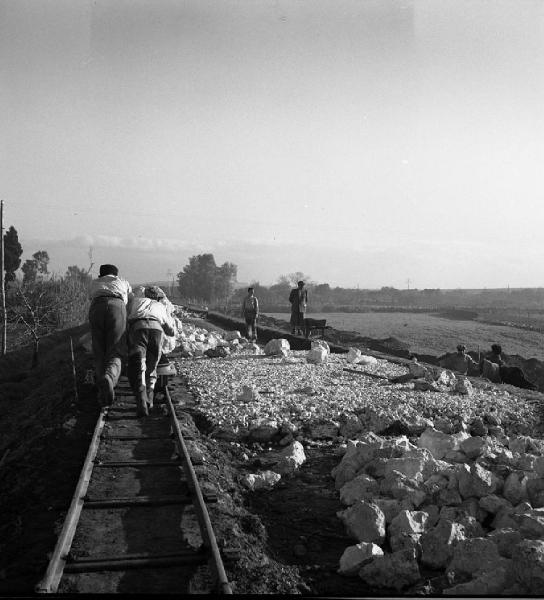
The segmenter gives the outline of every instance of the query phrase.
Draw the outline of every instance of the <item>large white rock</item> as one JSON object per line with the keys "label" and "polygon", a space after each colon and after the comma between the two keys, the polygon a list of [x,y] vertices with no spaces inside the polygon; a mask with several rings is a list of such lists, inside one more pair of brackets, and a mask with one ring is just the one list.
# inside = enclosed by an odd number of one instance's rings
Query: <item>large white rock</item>
{"label": "large white rock", "polygon": [[333,470],[331,474],[335,479],[335,486],[338,490],[348,481],[354,478],[361,469],[374,458],[376,451],[384,446],[386,440],[370,432],[370,434],[363,435],[360,440],[353,441],[353,440],[348,441],[346,450],[339,464]]}
{"label": "large white rock", "polygon": [[291,474],[300,468],[300,466],[306,462],[306,456],[304,450],[304,448],[301,443],[297,441],[294,441],[281,451],[280,455],[280,459],[274,467],[275,471],[283,475]]}
{"label": "large white rock", "polygon": [[458,450],[460,441],[459,436],[456,437],[452,434],[447,434],[432,427],[428,427],[421,435],[417,443],[420,448],[427,448],[435,459],[441,459],[445,457],[447,453],[453,450]]}
{"label": "large white rock", "polygon": [[373,542],[381,545],[385,539],[386,531],[385,526],[386,524],[384,515],[377,505],[366,501],[359,501],[346,509],[336,514],[343,523],[349,535],[360,542]]}
{"label": "large white rock", "polygon": [[423,534],[428,528],[428,524],[429,516],[427,512],[423,511],[416,511],[402,510],[392,521],[389,527],[389,532],[391,536],[396,536],[400,534]]}
{"label": "large white rock", "polygon": [[422,550],[421,563],[432,568],[439,569],[446,567],[452,557],[454,548],[458,543],[466,538],[466,533],[464,528],[461,524],[444,519],[440,519],[436,526],[423,534],[420,539]]}
{"label": "large white rock", "polygon": [[311,343],[311,349],[319,348],[323,348],[326,351],[327,355],[330,355],[330,347],[328,343],[326,341],[322,340],[312,340]]}
{"label": "large white rock", "polygon": [[416,583],[420,578],[420,574],[418,565],[414,551],[409,549],[395,552],[376,559],[361,568],[359,572],[361,579],[371,587],[376,588],[393,588],[399,591]]}
{"label": "large white rock", "polygon": [[378,361],[375,357],[367,355],[361,355],[358,361],[359,364],[367,366],[373,366],[378,364]]}
{"label": "large white rock", "polygon": [[486,469],[477,463],[473,463],[469,468],[468,465],[461,465],[458,475],[459,485],[459,492],[463,498],[474,497],[480,498],[492,494],[498,489],[500,480],[494,473]]}
{"label": "large white rock", "polygon": [[273,339],[268,342],[264,347],[264,351],[266,355],[285,355],[290,349],[289,341],[283,337],[279,339]]}
{"label": "large white rock", "polygon": [[254,474],[252,473],[244,475],[241,480],[242,484],[251,491],[260,490],[265,490],[273,488],[276,483],[281,479],[281,475],[273,471],[269,470]]}
{"label": "large white rock", "polygon": [[357,575],[359,570],[366,564],[374,560],[376,557],[380,557],[384,555],[383,551],[377,544],[365,542],[360,543],[346,548],[340,559],[338,573],[344,575]]}
{"label": "large white rock", "polygon": [[361,352],[360,350],[356,348],[350,347],[347,354],[346,358],[348,363],[352,364],[356,364],[359,360],[361,356]]}
{"label": "large white rock", "polygon": [[388,462],[385,469],[385,475],[393,471],[397,471],[405,475],[410,478],[420,478],[422,481],[426,479],[439,469],[439,466],[428,451],[422,448],[418,448],[413,450],[407,450],[404,455],[398,458],[391,458]]}
{"label": "large white rock", "polygon": [[342,503],[348,506],[353,504],[357,501],[362,500],[369,500],[378,493],[378,482],[372,477],[366,474],[361,474],[345,484],[340,491],[340,499]]}
{"label": "large white rock", "polygon": [[312,348],[308,353],[306,357],[308,363],[317,364],[322,364],[326,363],[329,355],[326,349],[320,346]]}
{"label": "large white rock", "polygon": [[426,492],[421,488],[418,481],[407,477],[403,474],[397,471],[390,471],[380,483],[380,492],[385,495],[389,495],[399,500],[409,500],[415,508],[419,506],[427,499]]}

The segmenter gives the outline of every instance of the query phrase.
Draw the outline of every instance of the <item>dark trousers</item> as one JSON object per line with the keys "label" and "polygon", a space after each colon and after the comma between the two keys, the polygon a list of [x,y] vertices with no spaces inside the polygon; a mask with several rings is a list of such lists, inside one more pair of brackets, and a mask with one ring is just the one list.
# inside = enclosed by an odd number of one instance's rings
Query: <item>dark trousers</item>
{"label": "dark trousers", "polygon": [[257,321],[257,317],[255,313],[244,313],[245,320],[248,340],[257,339],[257,327],[256,323]]}
{"label": "dark trousers", "polygon": [[305,329],[304,318],[305,320],[305,313],[297,310],[291,311],[291,317],[290,322],[292,330],[292,333],[295,333],[297,329],[304,333]]}
{"label": "dark trousers", "polygon": [[128,376],[129,382],[133,391],[137,392],[140,385],[145,384],[147,388],[153,388],[156,380],[156,368],[160,359],[162,338],[163,334],[162,329],[141,328],[135,329],[130,326],[128,334],[128,344],[129,348],[128,365]]}
{"label": "dark trousers", "polygon": [[125,351],[126,340],[125,336],[126,322],[126,306],[122,298],[102,297],[93,300],[89,310],[89,318],[96,375],[98,381],[107,375],[112,379],[114,387],[117,383],[121,372],[121,359]]}

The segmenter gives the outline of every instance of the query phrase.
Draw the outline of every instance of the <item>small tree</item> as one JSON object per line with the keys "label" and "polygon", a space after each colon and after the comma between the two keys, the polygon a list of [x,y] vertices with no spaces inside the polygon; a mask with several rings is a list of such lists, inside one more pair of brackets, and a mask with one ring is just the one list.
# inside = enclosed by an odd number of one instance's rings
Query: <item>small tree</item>
{"label": "small tree", "polygon": [[11,225],[4,235],[4,258],[5,280],[5,284],[15,280],[15,273],[19,268],[21,264],[21,256],[23,252],[21,244],[19,243],[17,230]]}

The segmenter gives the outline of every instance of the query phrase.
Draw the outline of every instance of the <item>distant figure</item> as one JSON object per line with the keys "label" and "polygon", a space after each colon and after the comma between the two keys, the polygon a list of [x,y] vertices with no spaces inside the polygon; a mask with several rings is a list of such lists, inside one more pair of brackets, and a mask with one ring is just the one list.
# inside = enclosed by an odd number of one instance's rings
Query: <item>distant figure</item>
{"label": "distant figure", "polygon": [[153,406],[153,390],[156,379],[156,369],[160,359],[163,331],[169,336],[173,336],[175,332],[175,325],[173,319],[168,313],[166,306],[161,301],[165,296],[164,292],[156,286],[145,287],[144,297],[134,297],[131,303],[128,318],[128,379],[137,401],[137,413],[139,417],[148,415],[149,408]]}
{"label": "distant figure", "polygon": [[121,371],[122,346],[125,341],[124,335],[126,327],[126,308],[129,296],[132,292],[130,284],[118,276],[118,269],[115,265],[105,264],[100,266],[99,277],[91,282],[90,295],[91,302],[89,310],[89,318],[92,340],[92,347],[95,364],[96,379],[99,394],[98,398],[101,405],[107,405],[112,403],[114,399],[114,389],[118,381]]}
{"label": "distant figure", "polygon": [[291,290],[289,297],[289,301],[291,304],[291,319],[290,321],[292,330],[292,334],[294,334],[298,331],[300,334],[304,334],[305,330],[305,325],[304,321],[308,300],[308,294],[303,281],[299,281],[297,285],[298,287]]}
{"label": "distant figure", "polygon": [[477,362],[473,360],[471,356],[466,353],[466,346],[460,343],[457,347],[457,353],[448,355],[439,362],[441,367],[455,371],[465,375],[468,374],[477,374],[479,371],[479,367]]}
{"label": "distant figure", "polygon": [[241,309],[241,315],[245,320],[248,340],[253,341],[257,341],[257,320],[259,312],[259,306],[257,297],[254,294],[254,287],[248,287],[248,295],[244,298]]}
{"label": "distant figure", "polygon": [[484,358],[500,366],[504,365],[505,362],[502,356],[502,347],[498,344],[493,344],[491,347],[491,351],[486,354]]}

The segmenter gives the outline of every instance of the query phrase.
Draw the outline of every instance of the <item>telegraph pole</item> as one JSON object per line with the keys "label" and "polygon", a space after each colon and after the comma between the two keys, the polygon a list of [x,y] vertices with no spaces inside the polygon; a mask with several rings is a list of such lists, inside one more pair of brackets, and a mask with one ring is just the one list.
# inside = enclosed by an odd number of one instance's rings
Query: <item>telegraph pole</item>
{"label": "telegraph pole", "polygon": [[7,321],[5,297],[5,284],[4,261],[4,237],[3,214],[4,201],[2,199],[0,202],[0,275],[1,299],[2,321],[2,337],[1,356],[5,356],[7,349]]}

